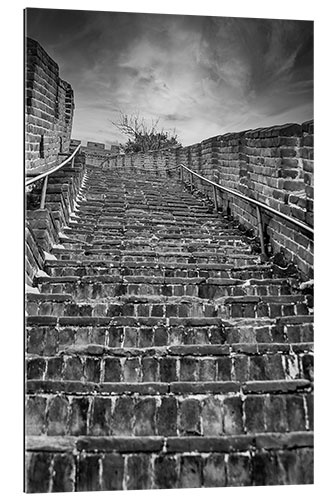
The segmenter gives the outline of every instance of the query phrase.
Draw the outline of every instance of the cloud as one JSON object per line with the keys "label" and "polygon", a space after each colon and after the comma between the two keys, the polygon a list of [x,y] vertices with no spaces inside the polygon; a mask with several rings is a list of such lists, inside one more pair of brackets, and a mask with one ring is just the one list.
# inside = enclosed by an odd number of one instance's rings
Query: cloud
{"label": "cloud", "polygon": [[313,108],[313,26],[312,22],[256,19],[96,12],[32,9],[28,22],[28,34],[36,38],[59,64],[61,76],[73,85],[76,105],[74,124],[74,136],[109,141],[114,139],[123,140],[118,131],[111,126],[111,121],[117,121],[119,108],[126,114],[138,113],[149,120],[159,118],[161,127],[176,130],[184,144],[190,144],[221,133],[272,124],[272,120],[300,121],[312,118]]}

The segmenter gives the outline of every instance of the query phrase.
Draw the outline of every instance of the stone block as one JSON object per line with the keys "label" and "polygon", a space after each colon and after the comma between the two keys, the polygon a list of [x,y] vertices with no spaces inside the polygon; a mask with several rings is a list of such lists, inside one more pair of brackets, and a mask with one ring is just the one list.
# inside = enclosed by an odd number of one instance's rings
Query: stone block
{"label": "stone block", "polygon": [[67,421],[69,410],[69,404],[68,399],[64,396],[59,395],[52,398],[49,404],[48,409],[48,422],[47,435],[65,435],[67,432]]}
{"label": "stone block", "polygon": [[236,396],[226,397],[223,401],[223,412],[224,416],[223,423],[223,430],[225,434],[239,434],[243,433],[243,427],[242,406],[242,402],[240,398]]}
{"label": "stone block", "polygon": [[178,465],[176,457],[172,456],[162,455],[155,458],[154,465],[154,480],[156,487],[162,489],[166,489],[177,488],[178,484]]}
{"label": "stone block", "polygon": [[180,488],[200,488],[202,485],[202,458],[199,456],[181,456],[180,461]]}
{"label": "stone block", "polygon": [[181,402],[180,403],[180,416],[179,429],[181,434],[186,435],[201,435],[200,420],[200,403],[197,399],[188,398]]}

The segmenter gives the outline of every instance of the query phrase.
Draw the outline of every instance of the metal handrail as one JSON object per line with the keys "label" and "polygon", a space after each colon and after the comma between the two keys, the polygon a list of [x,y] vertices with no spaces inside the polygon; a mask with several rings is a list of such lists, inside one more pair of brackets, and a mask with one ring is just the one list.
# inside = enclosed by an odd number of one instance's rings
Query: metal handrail
{"label": "metal handrail", "polygon": [[266,204],[249,197],[235,190],[220,185],[204,177],[182,164],[180,164],[176,167],[171,168],[167,170],[175,170],[175,168],[180,168],[181,181],[184,182],[184,169],[190,174],[191,189],[193,189],[193,177],[196,177],[213,187],[213,191],[214,205],[216,210],[218,209],[217,194],[217,190],[222,191],[237,197],[255,206],[256,207],[261,250],[263,254],[265,254],[264,237],[262,221],[261,209],[283,219],[288,222],[302,229],[308,233],[310,238],[313,239],[314,231],[313,227],[303,223],[294,218],[282,213]]}
{"label": "metal handrail", "polygon": [[67,158],[61,164],[54,167],[49,170],[30,179],[25,182],[26,187],[44,178],[44,180],[40,205],[40,208],[44,210],[45,204],[46,193],[48,181],[49,174],[50,175],[64,167],[67,163],[71,162],[71,167],[75,166],[74,165],[74,160],[76,155],[81,148],[81,144],[79,144],[72,154]]}
{"label": "metal handrail", "polygon": [[[183,164],[180,164],[169,168],[164,171],[169,172],[181,168],[181,180],[183,180],[183,174],[182,176],[183,169],[187,170],[191,175],[196,177],[210,185],[212,185],[214,192],[214,202],[216,210],[217,208],[216,190],[220,190],[244,200],[255,206],[259,209],[263,209],[297,226],[311,234],[312,237],[314,234],[314,229],[310,226],[301,222],[294,218],[280,212],[266,204],[254,199],[247,196],[237,191],[230,188],[225,187],[210,180],[202,176],[196,172],[187,167]],[[133,167],[137,169],[145,172],[156,171],[153,169],[148,169],[136,166]],[[191,179],[191,184],[193,188],[193,179]]]}

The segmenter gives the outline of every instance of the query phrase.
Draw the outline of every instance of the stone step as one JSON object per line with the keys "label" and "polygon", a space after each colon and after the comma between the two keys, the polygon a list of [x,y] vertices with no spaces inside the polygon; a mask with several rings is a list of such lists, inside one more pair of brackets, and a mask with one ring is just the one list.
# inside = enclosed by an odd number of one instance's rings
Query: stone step
{"label": "stone step", "polygon": [[[230,296],[223,296],[214,300],[192,296],[185,296],[125,295],[120,295],[116,297],[98,298],[91,300],[82,299],[75,302],[69,294],[56,294],[28,293],[27,298],[27,311],[29,315],[74,316],[104,316],[108,317],[121,316],[128,316],[139,317],[143,316],[154,317],[217,317],[226,319],[239,317],[250,318],[294,316],[308,314],[312,306],[309,302],[308,296],[300,295],[276,295],[258,296],[252,295]],[[118,287],[119,292],[124,291]]]}
{"label": "stone step", "polygon": [[[312,482],[313,436],[313,298],[305,292],[299,293],[299,280],[255,254],[255,240],[245,236],[234,222],[214,211],[211,204],[184,189],[177,180],[122,167],[113,171],[88,167],[85,183],[68,224],[62,231],[60,243],[53,251],[58,260],[47,260],[45,270],[49,275],[35,279],[40,293],[27,294],[26,343],[27,492],[40,492],[278,484],[299,484]],[[50,188],[49,201],[55,205],[62,199],[58,183]]]}
{"label": "stone step", "polygon": [[41,293],[56,294],[70,294],[76,301],[91,299],[107,298],[123,295],[150,295],[173,296],[191,296],[210,299],[216,299],[227,296],[255,295],[253,296],[282,295],[292,294],[293,290],[292,283],[285,279],[248,280],[201,278],[165,277],[145,276],[109,276],[85,276],[81,278],[75,276],[69,277],[41,277],[36,280]]}
{"label": "stone step", "polygon": [[[144,237],[151,238],[151,237],[158,238],[160,234],[165,234],[168,224],[157,222],[154,227],[150,220],[145,223],[138,224],[138,221],[125,221],[120,219],[112,225],[104,226],[96,224],[86,225],[82,226],[78,223],[72,223],[71,227],[67,227],[63,230],[63,234],[69,238],[75,238],[78,236],[89,235],[93,232],[96,239],[109,239],[113,237],[113,235],[119,233],[122,238]],[[177,225],[178,230],[170,231],[169,235],[169,239],[173,240],[186,239],[192,239],[192,235],[197,235],[201,228],[200,224],[195,227],[192,223],[188,223],[191,229],[184,224],[181,226],[176,222],[172,224]],[[220,236],[220,234],[223,230],[217,228],[203,233],[202,238],[208,238],[213,239]]]}
{"label": "stone step", "polygon": [[175,262],[157,263],[144,261],[140,262],[121,262],[86,259],[78,260],[79,259],[67,260],[47,260],[45,264],[45,271],[51,276],[103,276],[107,275],[114,276],[154,276],[192,278],[198,277],[207,278],[225,278],[240,279],[244,280],[270,278],[274,275],[272,266],[268,264],[257,264],[245,266],[234,266],[230,264],[211,263],[207,264],[203,263],[179,263]]}
{"label": "stone step", "polygon": [[55,434],[63,436],[77,435],[98,436],[195,436],[199,437],[241,435],[278,432],[309,431],[313,429],[312,409],[313,405],[312,384],[307,380],[299,379],[295,380],[251,381],[242,383],[228,382],[114,383],[102,383],[71,381],[28,380],[26,384],[27,400],[26,408],[27,432],[29,436],[45,434],[51,436]]}
{"label": "stone step", "polygon": [[42,316],[29,316],[27,320],[27,353],[32,354],[50,356],[56,355],[63,349],[71,345],[81,346],[87,344],[94,344],[107,347],[128,348],[147,348],[160,346],[217,345],[246,343],[253,344],[259,343],[268,344],[293,344],[296,353],[296,344],[304,344],[304,350],[307,344],[313,342],[313,316],[251,319],[245,319],[241,318],[225,321],[218,318],[164,318],[142,317],[138,318],[128,317],[68,317]]}
{"label": "stone step", "polygon": [[214,487],[313,484],[313,433],[310,431],[285,433],[250,433],[245,436],[197,437],[193,436],[179,437],[162,437],[66,436],[32,436],[27,438],[27,492],[32,493],[117,490],[135,490]]}
{"label": "stone step", "polygon": [[[260,264],[260,256],[235,251],[235,253],[214,252],[174,252],[176,251],[163,252],[143,250],[128,250],[112,249],[112,259],[102,259],[105,261],[110,263],[119,261],[126,262],[134,262],[141,263],[145,262],[160,263],[175,263],[179,264],[194,263],[200,264],[217,263],[222,264],[227,263],[237,267],[242,266],[246,266],[256,264]],[[68,263],[65,261],[61,261],[64,266]],[[98,253],[95,260],[100,260]],[[82,244],[84,244],[84,238],[87,239],[87,237],[83,237]],[[46,262],[46,267],[49,267],[49,262]]]}
{"label": "stone step", "polygon": [[246,256],[258,260],[258,256],[251,255],[251,249],[245,246],[231,246],[214,244],[196,245],[181,244],[157,243],[154,242],[145,244],[139,242],[129,243],[120,239],[115,239],[112,245],[108,244],[109,248],[77,249],[74,252],[69,249],[54,249],[52,253],[60,260],[65,260],[81,258],[90,258],[98,260],[110,260],[115,255],[146,255],[151,256],[153,251],[154,255],[158,254],[170,256],[174,255],[178,258],[184,256],[189,257],[200,258],[213,255],[215,257],[223,255],[225,259],[227,254],[228,258],[232,258],[236,255],[237,258]]}
{"label": "stone step", "polygon": [[229,235],[220,235],[218,234],[213,236],[207,235],[193,234],[190,236],[184,236],[178,233],[159,233],[149,237],[131,237],[126,234],[121,238],[117,240],[104,236],[99,239],[95,237],[93,242],[93,246],[96,250],[100,250],[99,246],[105,245],[105,249],[108,245],[113,246],[122,244],[125,245],[131,244],[136,245],[166,244],[172,246],[188,245],[194,248],[201,247],[205,247],[211,245],[224,247],[248,247],[249,245],[243,241],[245,239],[240,236],[231,234]]}
{"label": "stone step", "polygon": [[252,344],[199,345],[183,345],[164,347],[122,348],[101,346],[97,344],[75,345],[67,345],[60,348],[56,356],[42,356],[28,353],[26,373],[27,379],[42,380],[73,380],[99,383],[110,382],[138,383],[143,382],[203,382],[226,381],[237,382],[256,381],[308,379],[313,381],[313,345],[309,343],[297,344],[286,344],[268,343]]}

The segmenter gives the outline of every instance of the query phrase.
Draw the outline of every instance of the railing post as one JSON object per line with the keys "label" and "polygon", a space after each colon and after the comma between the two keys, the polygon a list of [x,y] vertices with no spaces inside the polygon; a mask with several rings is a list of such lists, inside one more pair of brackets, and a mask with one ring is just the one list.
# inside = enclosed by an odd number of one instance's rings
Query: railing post
{"label": "railing post", "polygon": [[215,210],[218,211],[218,204],[217,193],[217,189],[215,185],[213,186],[213,190],[214,206]]}
{"label": "railing post", "polygon": [[74,168],[74,163],[75,157],[74,155],[71,161],[71,168]]}
{"label": "railing post", "polygon": [[266,255],[265,247],[264,242],[264,238],[262,220],[261,211],[259,206],[256,206],[257,218],[259,234],[261,250],[262,255]]}
{"label": "railing post", "polygon": [[190,173],[190,183],[191,187],[190,188],[192,193],[193,189],[193,175],[194,174]]}
{"label": "railing post", "polygon": [[184,180],[184,178],[183,167],[181,164],[180,169],[180,177],[182,184]]}
{"label": "railing post", "polygon": [[42,191],[41,198],[40,209],[44,209],[45,205],[46,192],[47,188],[48,180],[48,176],[46,176],[44,180]]}

